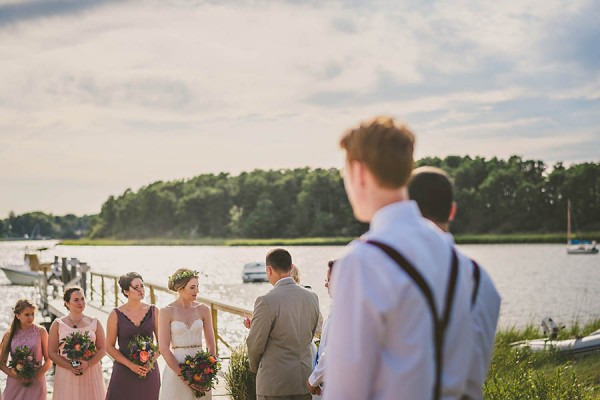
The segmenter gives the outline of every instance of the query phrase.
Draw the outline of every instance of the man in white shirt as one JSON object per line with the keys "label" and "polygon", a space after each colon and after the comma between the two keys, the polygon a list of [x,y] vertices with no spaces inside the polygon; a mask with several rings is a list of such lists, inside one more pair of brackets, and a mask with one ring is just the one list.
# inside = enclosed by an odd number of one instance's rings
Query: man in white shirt
{"label": "man in white shirt", "polygon": [[[463,395],[472,353],[472,335],[468,276],[460,271],[465,269],[454,255],[453,246],[440,230],[422,217],[415,202],[409,200],[406,185],[413,166],[414,136],[407,127],[397,124],[389,117],[378,117],[346,132],[339,143],[346,152],[344,183],[355,217],[360,221],[370,223],[370,229],[363,237],[347,246],[346,252],[336,263],[332,278],[333,306],[329,324],[324,400],[368,399],[373,400],[423,400],[436,398],[457,399]],[[382,249],[386,246],[401,255],[421,278],[421,284],[403,267]],[[449,314],[443,336],[434,337],[442,317]],[[441,366],[442,376],[436,380],[436,368]],[[443,337],[443,346],[435,346],[438,337]],[[426,296],[424,286],[428,288],[430,296]]]}
{"label": "man in white shirt", "polygon": [[[467,399],[483,399],[482,388],[488,372],[493,350],[501,300],[500,296],[486,270],[474,262],[465,263],[469,268],[465,271],[472,277],[471,306],[471,313],[474,326],[474,334],[475,346],[465,394]],[[449,225],[456,213],[456,204],[454,200],[452,181],[446,172],[438,168],[430,167],[421,167],[414,170],[408,184],[409,197],[417,202],[423,216],[433,222],[453,240],[449,230]],[[461,258],[468,258],[459,252]]]}

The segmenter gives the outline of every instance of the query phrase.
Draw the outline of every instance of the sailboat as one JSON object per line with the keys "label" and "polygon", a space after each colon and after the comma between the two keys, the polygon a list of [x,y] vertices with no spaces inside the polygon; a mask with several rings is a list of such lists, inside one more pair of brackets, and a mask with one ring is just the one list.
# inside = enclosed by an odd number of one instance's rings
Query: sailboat
{"label": "sailboat", "polygon": [[580,240],[571,240],[571,203],[568,199],[568,211],[567,216],[568,221],[567,244],[567,250],[566,248],[568,254],[598,254],[599,250],[596,246],[596,241]]}

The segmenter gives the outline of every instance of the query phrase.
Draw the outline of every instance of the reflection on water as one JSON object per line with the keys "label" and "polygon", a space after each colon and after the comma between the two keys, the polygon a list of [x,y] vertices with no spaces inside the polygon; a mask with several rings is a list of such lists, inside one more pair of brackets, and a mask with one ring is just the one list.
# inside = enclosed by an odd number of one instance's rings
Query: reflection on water
{"label": "reflection on water", "polygon": [[[503,298],[500,327],[521,326],[530,323],[538,324],[545,316],[552,316],[556,321],[569,325],[576,320],[583,323],[591,319],[600,317],[600,255],[566,255],[564,245],[544,244],[522,245],[464,245],[459,247],[468,255],[476,259],[488,269]],[[255,298],[270,289],[270,283],[242,283],[241,273],[244,263],[263,259],[270,247],[166,246],[57,246],[43,254],[42,258],[51,260],[54,255],[72,257],[88,262],[95,271],[117,274],[133,271],[141,273],[147,281],[167,285],[167,276],[177,268],[186,266],[201,271],[200,287],[201,295],[252,309]],[[324,316],[328,316],[330,303],[324,284],[327,261],[340,255],[344,251],[342,246],[300,246],[289,248],[295,263],[299,266],[303,284],[311,285],[314,291],[318,294]],[[32,242],[0,242],[0,265],[22,263],[24,245]],[[220,327],[231,335],[243,336],[244,331],[237,316],[219,321]],[[6,282],[5,277],[1,277],[0,282]],[[170,301],[165,297],[161,302]]]}

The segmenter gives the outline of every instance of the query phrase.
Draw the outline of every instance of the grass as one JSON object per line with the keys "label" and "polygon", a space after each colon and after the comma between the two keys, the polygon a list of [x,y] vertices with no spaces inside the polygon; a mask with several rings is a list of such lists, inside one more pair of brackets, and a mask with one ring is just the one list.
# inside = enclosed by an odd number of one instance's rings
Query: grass
{"label": "grass", "polygon": [[[598,367],[600,360],[600,352],[577,358],[569,357],[556,352],[541,352],[535,353],[525,348],[515,348],[509,345],[516,341],[539,338],[543,336],[539,330],[531,325],[521,330],[509,329],[498,332],[488,378],[484,387],[484,398],[489,400],[512,399],[567,399],[600,400],[600,371]],[[583,326],[576,324],[568,329],[563,329],[559,335],[559,339],[565,339],[577,336],[584,336],[600,328],[600,320]]]}
{"label": "grass", "polygon": [[[320,246],[330,246],[345,245],[355,238],[351,237],[325,237],[303,238],[280,238],[258,239],[239,238],[235,239],[217,238],[205,238],[185,239],[163,238],[129,239],[120,239],[112,238],[94,239],[62,240],[59,244],[66,245],[89,246]],[[515,233],[511,234],[461,234],[454,236],[457,244],[499,244],[522,243],[566,243],[566,234],[562,233]],[[600,232],[590,232],[581,234],[582,238],[600,241]]]}

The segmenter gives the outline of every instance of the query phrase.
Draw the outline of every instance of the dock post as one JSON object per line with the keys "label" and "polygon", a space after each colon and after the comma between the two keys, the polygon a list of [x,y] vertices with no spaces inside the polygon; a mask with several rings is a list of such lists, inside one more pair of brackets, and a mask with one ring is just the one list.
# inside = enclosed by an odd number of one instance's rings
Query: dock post
{"label": "dock post", "polygon": [[101,279],[101,305],[104,306],[105,304],[105,287],[104,276],[102,276]]}
{"label": "dock post", "polygon": [[218,349],[218,332],[217,321],[218,311],[215,307],[211,302],[210,309],[211,307],[211,311],[213,326],[215,342],[215,350],[216,354],[219,354]]}
{"label": "dock post", "polygon": [[67,257],[62,257],[61,260],[61,278],[64,284],[67,284],[70,280],[70,274],[67,265]]}
{"label": "dock post", "polygon": [[118,287],[118,283],[117,278],[113,278],[114,284],[114,307],[117,308],[118,306],[118,292],[119,294]]}
{"label": "dock post", "polygon": [[154,288],[151,284],[150,286],[150,301],[152,305],[156,305],[156,297],[155,293]]}
{"label": "dock post", "polygon": [[92,273],[90,273],[90,300],[93,301],[93,296],[94,292],[93,285],[93,278],[94,274]]}
{"label": "dock post", "polygon": [[86,262],[80,262],[79,265],[79,271],[81,275],[80,282],[82,288],[85,296],[86,294],[87,296],[87,273],[90,269]]}

